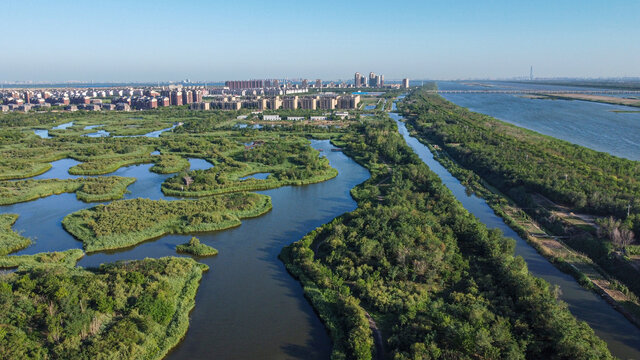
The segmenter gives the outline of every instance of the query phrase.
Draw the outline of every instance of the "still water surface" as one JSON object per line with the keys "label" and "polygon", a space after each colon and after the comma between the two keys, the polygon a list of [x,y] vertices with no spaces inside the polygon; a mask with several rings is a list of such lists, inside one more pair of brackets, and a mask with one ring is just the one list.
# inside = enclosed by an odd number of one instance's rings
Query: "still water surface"
{"label": "still water surface", "polygon": [[579,319],[588,323],[594,330],[598,336],[606,342],[611,352],[616,356],[623,359],[640,359],[640,330],[631,323],[605,301],[594,293],[583,288],[570,276],[557,269],[508,226],[504,222],[488,205],[485,200],[474,195],[468,195],[464,186],[443,167],[440,163],[436,161],[428,148],[410,135],[404,123],[400,121],[403,117],[394,112],[389,115],[398,123],[399,131],[409,145],[416,153],[442,180],[444,184],[463,205],[469,211],[489,228],[499,228],[506,236],[516,240],[516,255],[522,256],[526,262],[530,271],[533,275],[544,279],[553,285],[559,286],[561,293],[560,298],[567,303],[571,313]]}
{"label": "still water surface", "polygon": [[[502,94],[440,94],[446,99],[458,105],[468,108],[473,111],[489,115],[510,123],[598,151],[606,152],[616,156],[640,161],[640,112],[640,108],[583,101],[532,99],[518,95]],[[485,87],[455,82],[437,82],[438,88],[442,90],[477,90],[488,89]],[[532,88],[535,84],[503,84],[497,83],[496,88]],[[544,85],[536,85],[541,88],[565,90],[574,88]]]}
{"label": "still water surface", "polygon": [[[312,141],[312,147],[321,150],[340,174],[335,178],[322,183],[296,187],[289,186],[261,192],[272,197],[273,210],[260,218],[244,219],[241,226],[230,230],[197,234],[201,241],[219,250],[219,256],[198,260],[210,266],[211,270],[204,274],[196,299],[196,304],[186,338],[169,356],[170,359],[208,359],[215,357],[234,359],[266,358],[271,359],[297,358],[302,359],[328,359],[331,352],[331,342],[324,327],[303,295],[301,287],[287,272],[277,257],[283,247],[301,238],[310,231],[344,213],[356,209],[356,204],[348,191],[369,177],[368,171],[340,152],[331,152],[333,146],[327,141]],[[81,248],[81,243],[68,234],[60,224],[63,217],[72,212],[96,205],[79,202],[73,194],[61,194],[29,202],[0,207],[1,213],[15,213],[20,215],[14,229],[35,240],[34,245],[17,253],[23,254]],[[191,235],[171,235],[143,243],[130,249],[89,254],[79,261],[79,266],[89,267],[118,260],[141,259],[147,257],[176,256],[175,245],[188,241]],[[163,196],[160,185],[169,176],[149,172],[150,164],[122,167],[111,175],[136,177],[137,181],[128,188],[130,192],[124,198],[176,199]],[[69,159],[52,162],[54,168],[36,178],[73,178],[66,171],[79,162]],[[201,159],[189,159],[192,169],[207,168],[212,165]]]}

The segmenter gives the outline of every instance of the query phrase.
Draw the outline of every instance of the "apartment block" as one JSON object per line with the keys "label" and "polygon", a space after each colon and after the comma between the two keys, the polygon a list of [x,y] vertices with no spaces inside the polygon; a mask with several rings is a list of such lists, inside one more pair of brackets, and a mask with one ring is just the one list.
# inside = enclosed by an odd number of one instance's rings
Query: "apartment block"
{"label": "apartment block", "polygon": [[322,96],[319,101],[318,104],[318,108],[323,109],[335,109],[337,104],[337,98],[333,96]]}
{"label": "apartment block", "polygon": [[286,97],[283,99],[283,103],[282,105],[283,109],[292,110],[294,110],[298,108],[298,104],[299,100],[298,96],[293,96],[295,97]]}
{"label": "apartment block", "polygon": [[300,97],[299,105],[301,109],[314,110],[318,109],[317,108],[317,104],[318,100],[314,97],[302,97],[301,99]]}

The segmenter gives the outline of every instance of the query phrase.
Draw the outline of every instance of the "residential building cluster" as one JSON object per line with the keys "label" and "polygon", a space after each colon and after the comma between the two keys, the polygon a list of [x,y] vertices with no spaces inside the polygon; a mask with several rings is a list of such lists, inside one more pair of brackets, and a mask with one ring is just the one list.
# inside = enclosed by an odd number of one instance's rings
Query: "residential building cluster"
{"label": "residential building cluster", "polygon": [[194,110],[203,110],[216,109],[229,110],[252,109],[261,111],[266,110],[276,110],[280,109],[293,110],[299,109],[312,110],[322,109],[324,110],[347,109],[357,109],[360,103],[360,95],[346,95],[324,94],[320,96],[290,96],[282,97],[278,96],[270,97],[265,97],[259,96],[242,98],[233,96],[216,96],[213,101],[208,103],[204,102],[196,102],[189,107]]}
{"label": "residential building cluster", "polygon": [[380,74],[375,74],[374,72],[370,72],[368,78],[364,76],[357,71],[354,76],[354,87],[358,88],[365,87],[370,87],[379,88],[384,87],[384,75]]}
{"label": "residential building cluster", "polygon": [[[302,79],[293,81],[277,79],[226,81],[224,87],[189,86],[177,85],[137,88],[128,87],[100,88],[64,88],[29,90],[0,90],[0,112],[37,110],[54,107],[68,111],[87,110],[85,111],[116,110],[122,111],[155,109],[161,107],[189,105],[191,109],[204,110],[214,109],[237,110],[245,108],[261,110],[270,109],[358,109],[360,99],[359,95],[337,95],[330,92],[324,94],[322,89],[356,87],[400,87],[409,88],[409,79],[403,79],[401,84],[385,85],[384,75],[372,73],[367,77],[355,72],[354,84],[328,82],[324,83],[320,78],[313,81]],[[319,94],[308,94],[311,90],[320,90]]]}

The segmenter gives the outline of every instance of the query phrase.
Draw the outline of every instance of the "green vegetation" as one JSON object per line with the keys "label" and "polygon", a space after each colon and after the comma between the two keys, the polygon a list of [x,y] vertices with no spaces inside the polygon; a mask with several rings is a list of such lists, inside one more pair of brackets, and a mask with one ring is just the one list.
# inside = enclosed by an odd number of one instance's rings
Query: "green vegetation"
{"label": "green vegetation", "polygon": [[[180,174],[165,181],[162,186],[162,190],[166,195],[177,196],[205,196],[238,191],[245,191],[264,190],[287,185],[301,185],[321,182],[337,176],[337,171],[330,166],[328,159],[319,156],[319,152],[310,147],[307,140],[296,137],[285,137],[263,140],[256,140],[235,151],[229,151],[218,156],[215,166],[207,170],[198,170]],[[251,178],[241,180],[239,179],[255,173],[271,173],[267,179],[263,180]]]}
{"label": "green vegetation", "polygon": [[0,282],[0,350],[1,358],[17,359],[162,359],[180,340],[187,331],[189,311],[194,307],[194,298],[205,266],[187,258],[160,258],[101,265],[99,269],[86,270],[67,266],[35,266],[2,276]]}
{"label": "green vegetation", "polygon": [[177,252],[183,253],[187,253],[192,255],[200,257],[213,256],[218,254],[218,251],[214,248],[205,244],[201,244],[199,239],[193,236],[188,243],[182,244],[176,247]]}
{"label": "green vegetation", "polygon": [[165,174],[176,173],[188,169],[190,165],[188,160],[182,157],[175,155],[162,155],[158,157],[158,160],[154,161],[154,166],[149,170],[161,174]]}
{"label": "green vegetation", "polygon": [[68,179],[63,180],[57,179],[29,180],[7,181],[0,181],[0,205],[6,205],[34,200],[56,194],[75,192],[78,199],[87,202],[96,202],[113,200],[121,198],[124,194],[128,186],[137,180],[134,178],[128,178],[115,176],[107,177]]}
{"label": "green vegetation", "polygon": [[11,229],[12,225],[17,221],[19,215],[11,214],[0,214],[0,256],[9,254],[27,247],[31,244],[31,240],[22,236]]}
{"label": "green vegetation", "polygon": [[[76,136],[95,132],[97,129],[83,129],[89,125],[103,125],[98,129],[107,131],[116,136],[142,135],[151,132],[171,127],[176,120],[176,116],[180,118],[180,112],[160,111],[144,111],[133,114],[125,112],[91,112],[80,111],[76,112],[53,112],[31,113],[26,114],[17,112],[6,114],[0,118],[0,127],[5,128],[27,127],[33,128],[50,129],[50,136]],[[52,130],[55,126],[73,121],[72,127],[61,130]]]}
{"label": "green vegetation", "polygon": [[69,268],[74,268],[78,260],[79,260],[84,256],[84,252],[79,249],[72,249],[67,251],[57,252],[40,253],[32,255],[22,255],[0,256],[0,268],[18,268],[19,271],[23,271],[50,266],[61,266]]}
{"label": "green vegetation", "polygon": [[147,163],[151,163],[154,159],[149,155],[142,156],[138,155],[134,155],[132,156],[122,156],[105,159],[97,159],[81,163],[69,169],[69,173],[73,175],[101,175],[110,173],[115,171],[122,167]]}
{"label": "green vegetation", "polygon": [[81,210],[66,216],[62,222],[64,228],[82,242],[86,251],[91,252],[128,247],[150,239],[169,234],[220,230],[240,225],[241,219],[262,215],[271,209],[270,197],[253,193],[235,193],[222,196],[209,197],[197,200],[181,200],[171,201],[142,199],[118,200],[106,205],[99,205],[90,209]]}
{"label": "green vegetation", "polygon": [[[381,332],[385,351],[396,359],[421,358],[611,358],[605,346],[588,326],[575,320],[546,283],[529,275],[523,260],[513,256],[513,242],[475,220],[406,145],[392,121],[381,116],[340,128],[295,124],[259,129],[234,129],[236,112],[196,112],[174,108],[131,114],[92,113],[11,115],[0,118],[0,174],[6,178],[21,178],[49,167],[51,161],[70,157],[82,162],[70,171],[82,174],[103,174],[129,164],[154,163],[153,172],[181,172],[163,184],[165,195],[198,196],[322,181],[337,175],[326,159],[310,147],[305,137],[331,138],[351,156],[370,170],[372,178],[351,191],[360,208],[323,226],[282,251],[281,256],[289,271],[303,283],[306,295],[325,322],[334,341],[334,359],[372,359],[374,336]],[[63,358],[67,359],[120,358],[158,359],[164,356],[186,332],[188,317],[203,268],[190,258],[168,258],[117,263],[86,270],[72,266],[82,255],[81,249],[59,253],[0,257],[0,267],[18,267],[16,272],[0,276],[0,354],[9,358]],[[69,214],[63,221],[65,229],[82,241],[87,252],[127,247],[164,234],[215,230],[237,225],[242,218],[261,215],[272,207],[269,196],[234,192],[195,200],[157,201],[145,199],[122,200]],[[86,138],[82,126],[99,124],[115,134],[140,134],[179,121],[185,124],[159,138]],[[40,139],[32,133],[32,127],[47,127],[74,120],[73,128],[51,132],[53,139]],[[215,165],[211,170],[185,172],[185,157],[203,158]],[[267,180],[239,179],[257,172],[271,173]],[[194,241],[185,248],[201,254],[202,245]]]}
{"label": "green vegetation", "polygon": [[51,169],[51,164],[47,163],[26,163],[12,160],[6,159],[0,159],[0,169],[2,169],[2,173],[0,173],[0,180],[22,178],[31,177],[39,175]]}
{"label": "green vegetation", "polygon": [[619,158],[546,136],[505,123],[488,116],[472,112],[448,102],[441,97],[418,90],[414,92],[402,103],[401,110],[412,120],[412,124],[420,134],[435,140],[461,165],[472,170],[493,185],[504,190],[512,189],[513,197],[525,201],[531,194],[539,193],[556,202],[568,205],[577,210],[599,215],[613,215],[625,219],[629,205],[632,214],[640,213],[640,166],[638,162]]}
{"label": "green vegetation", "polygon": [[[640,166],[638,162],[615,157],[510,125],[485,115],[474,113],[450,103],[440,97],[418,89],[407,97],[401,108],[420,137],[440,147],[460,165],[478,175],[489,184],[505,194],[548,231],[563,238],[563,242],[578,252],[586,255],[609,275],[617,278],[635,294],[640,294],[640,280],[637,269],[623,256],[619,255],[618,248],[624,253],[627,246],[633,242],[633,233],[640,234]],[[612,220],[609,227],[585,223],[571,214],[581,212],[594,215],[615,216],[623,221]]]}
{"label": "green vegetation", "polygon": [[323,226],[283,250],[281,257],[290,272],[302,282],[305,292],[327,326],[334,341],[333,359],[372,359],[372,332],[365,313],[371,314],[382,334],[386,350],[394,359],[437,358],[581,359],[612,358],[605,345],[586,324],[576,320],[556,297],[547,283],[530,275],[522,258],[513,256],[514,242],[494,230],[490,231],[466,211],[439,179],[406,145],[392,120],[378,119],[353,127],[353,132],[342,136],[336,144],[371,171],[371,179],[353,189],[352,194],[358,202],[359,208]]}

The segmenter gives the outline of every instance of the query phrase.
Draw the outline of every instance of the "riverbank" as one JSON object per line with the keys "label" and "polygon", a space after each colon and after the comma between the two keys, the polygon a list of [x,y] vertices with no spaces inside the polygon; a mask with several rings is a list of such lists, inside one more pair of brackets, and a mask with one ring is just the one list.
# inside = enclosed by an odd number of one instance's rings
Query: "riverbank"
{"label": "riverbank", "polygon": [[[546,207],[538,205],[543,197],[538,194],[532,197],[534,202],[528,207],[510,208],[507,200],[489,191],[477,192],[487,199],[493,199],[498,208],[491,209],[489,202],[475,196],[468,185],[476,182],[484,186],[488,184],[469,170],[457,171],[451,165],[457,165],[446,156],[454,152],[457,160],[461,159],[473,168],[501,164],[499,154],[504,154],[510,162],[512,158],[521,160],[516,169],[530,168],[533,162],[535,171],[543,169],[547,175],[553,173],[544,163],[549,157],[541,157],[539,153],[532,155],[526,145],[520,144],[517,150],[508,150],[513,142],[512,136],[526,144],[528,131],[522,131],[514,126],[503,123],[484,115],[471,113],[466,110],[460,110],[450,104],[446,106],[446,116],[442,116],[443,109],[439,107],[431,108],[429,102],[408,97],[402,107],[406,114],[409,103],[413,109],[422,107],[419,111],[410,112],[408,122],[418,129],[418,135],[434,146],[430,149],[418,142],[417,138],[406,136],[414,148],[421,148],[427,155],[420,155],[434,169],[440,168],[439,173],[450,187],[456,189],[458,198],[484,222],[498,228],[521,243],[532,242],[522,228],[518,229],[515,221],[522,220],[522,226],[537,239],[538,248],[547,247],[574,262],[575,267],[562,259],[557,260],[563,270],[581,279],[592,289],[596,289],[591,281],[577,272],[585,273],[603,286],[602,280],[610,281],[610,294],[615,298],[623,294],[631,299],[636,300],[625,286],[604,275],[599,266],[577,251],[564,248],[554,242],[572,246],[576,244],[584,246],[593,243],[596,231],[591,217],[573,213],[565,207],[551,204]],[[636,327],[606,303],[608,295],[601,299],[579,288],[575,282],[569,281],[545,261],[540,261],[540,252],[534,251],[532,247],[520,245],[517,250],[527,261],[536,275],[561,286],[559,296],[568,303],[571,310],[577,317],[588,322],[602,338],[606,340],[616,355],[622,358],[635,358],[640,354],[637,340],[640,336]],[[510,195],[515,194],[522,200],[522,187],[528,183],[521,181],[516,185],[507,186]],[[447,130],[443,128],[465,128],[462,133],[455,131],[442,142],[440,137],[435,135]],[[540,225],[530,220],[540,213],[553,220]],[[561,229],[561,236],[549,236],[539,229],[548,228],[550,224],[554,230]],[[509,168],[502,165],[501,170],[489,171],[493,182]],[[489,158],[483,156],[497,145],[502,149],[499,153]],[[536,143],[545,142],[547,138],[534,133]],[[626,280],[633,281],[634,270],[626,271]],[[558,160],[562,153],[562,148],[555,147],[553,152]],[[609,267],[620,262],[619,257],[610,258]],[[444,164],[454,171],[448,172],[441,162],[447,160],[452,164]],[[477,141],[472,137],[483,131],[482,139]],[[460,135],[471,137],[460,142],[456,137]],[[459,116],[473,114],[474,118],[466,120]],[[603,153],[598,156],[620,160]],[[517,175],[511,175],[510,181],[517,181]],[[618,267],[616,278],[624,267]],[[512,222],[505,217],[509,212]],[[483,148],[475,143],[485,143]],[[533,209],[535,215],[528,217]],[[433,156],[434,150],[440,157]],[[636,305],[628,304],[631,309]],[[399,123],[404,129],[405,123]],[[526,210],[526,214],[517,210]],[[581,168],[576,162],[575,167]],[[506,185],[498,182],[501,187]],[[488,189],[495,190],[489,185]],[[528,162],[521,162],[528,158]]]}
{"label": "riverbank", "polygon": [[564,94],[547,94],[541,93],[538,98],[543,99],[553,99],[572,100],[576,100],[596,102],[616,105],[620,105],[636,107],[640,107],[640,99],[634,99],[618,97],[607,96],[601,95],[579,94],[574,94],[570,93]]}
{"label": "riverbank", "polygon": [[[614,279],[588,257],[575,251],[561,241],[561,236],[553,234],[532,218],[510,198],[489,184],[472,171],[461,167],[440,147],[436,148],[428,139],[414,131],[412,135],[418,138],[433,154],[435,159],[452,174],[463,183],[466,188],[474,194],[486,200],[488,205],[517,233],[560,270],[571,275],[584,287],[595,292],[602,297],[631,322],[640,328],[640,303],[635,295],[624,288],[618,281]],[[576,226],[576,222],[563,221],[564,226]],[[569,213],[565,213],[562,219],[570,217]],[[582,221],[579,225],[587,225]]]}
{"label": "riverbank", "polygon": [[[371,171],[371,179],[351,190],[359,208],[317,229],[299,241],[283,249],[281,256],[289,271],[302,281],[306,295],[327,325],[334,342],[334,357],[369,359],[374,356],[373,335],[367,313],[376,320],[389,354],[395,358],[464,357],[472,353],[478,356],[514,358],[526,354],[533,358],[545,358],[547,354],[566,354],[573,357],[610,358],[606,345],[589,328],[580,323],[557,301],[547,285],[530,274],[521,259],[513,256],[514,242],[489,229],[473,217],[409,147],[392,121],[385,116],[355,126],[352,131],[334,142],[350,156]],[[509,330],[516,322],[521,324],[522,333]],[[484,339],[481,344],[475,334],[481,333]],[[454,339],[468,340],[468,347]],[[508,344],[494,338],[498,333]],[[461,329],[469,327],[469,336]]]}

